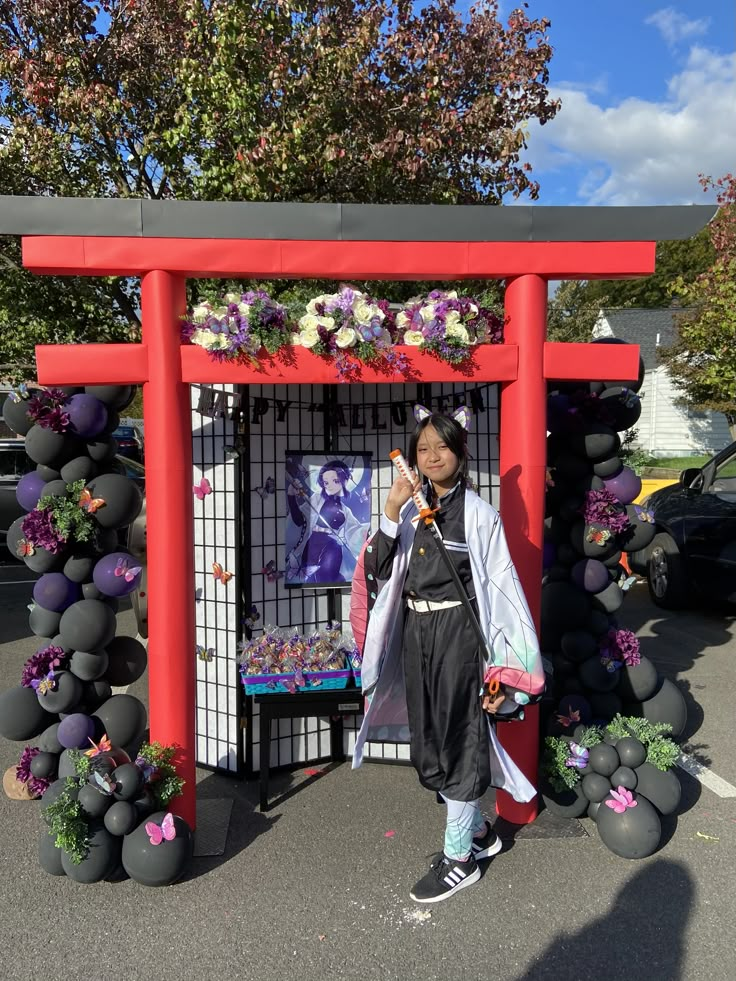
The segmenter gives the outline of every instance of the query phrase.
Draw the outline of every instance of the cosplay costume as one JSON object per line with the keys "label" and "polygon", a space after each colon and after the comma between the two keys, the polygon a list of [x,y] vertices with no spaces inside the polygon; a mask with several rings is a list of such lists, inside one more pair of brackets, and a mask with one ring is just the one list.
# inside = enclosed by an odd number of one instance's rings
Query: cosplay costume
{"label": "cosplay costume", "polygon": [[506,686],[507,700],[514,689],[536,695],[544,689],[544,676],[535,628],[508,550],[498,511],[460,483],[439,500],[439,511],[435,516],[447,549],[474,605],[487,645],[482,651],[430,531],[423,523],[415,524],[416,507],[411,500],[401,509],[398,524],[382,515],[380,528],[365,546],[364,565],[367,581],[375,587],[375,601],[365,635],[361,676],[367,707],[353,753],[353,769],[361,766],[366,740],[411,742],[411,757],[423,785],[455,801],[476,801],[491,785],[508,791],[517,801],[530,801],[537,792],[498,742],[490,716],[482,710],[480,692],[482,679],[488,668]]}

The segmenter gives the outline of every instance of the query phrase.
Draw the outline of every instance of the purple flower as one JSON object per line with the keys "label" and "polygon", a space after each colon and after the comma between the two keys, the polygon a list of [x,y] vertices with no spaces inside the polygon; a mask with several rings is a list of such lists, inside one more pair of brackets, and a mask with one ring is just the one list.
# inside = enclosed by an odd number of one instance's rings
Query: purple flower
{"label": "purple flower", "polygon": [[64,650],[58,646],[50,645],[39,650],[28,659],[24,666],[20,684],[25,687],[38,687],[33,682],[38,682],[52,672],[61,668],[66,656]]}
{"label": "purple flower", "polygon": [[36,394],[28,403],[28,415],[40,426],[61,433],[66,432],[70,423],[69,414],[61,410],[69,398],[61,389],[46,389]]}
{"label": "purple flower", "polygon": [[66,539],[61,537],[54,525],[51,511],[36,508],[28,513],[22,521],[21,528],[26,541],[31,542],[34,546],[43,548],[53,554],[58,554],[66,543]]}
{"label": "purple flower", "polygon": [[601,660],[610,671],[617,668],[608,666],[618,661],[618,668],[623,665],[632,666],[638,665],[641,661],[639,640],[631,630],[619,629],[612,627],[601,641],[600,650]]}
{"label": "purple flower", "polygon": [[30,686],[36,691],[38,695],[45,696],[49,692],[55,690],[57,682],[52,668],[44,677],[31,679]]}
{"label": "purple flower", "polygon": [[585,502],[580,509],[586,524],[596,524],[608,529],[614,534],[621,532],[628,527],[629,521],[624,508],[613,493],[605,489],[587,491]]}
{"label": "purple flower", "polygon": [[42,751],[37,747],[26,746],[22,752],[16,768],[16,777],[18,781],[27,785],[30,792],[35,797],[42,796],[48,788],[50,781],[44,778],[36,778],[31,772],[30,767],[32,760]]}

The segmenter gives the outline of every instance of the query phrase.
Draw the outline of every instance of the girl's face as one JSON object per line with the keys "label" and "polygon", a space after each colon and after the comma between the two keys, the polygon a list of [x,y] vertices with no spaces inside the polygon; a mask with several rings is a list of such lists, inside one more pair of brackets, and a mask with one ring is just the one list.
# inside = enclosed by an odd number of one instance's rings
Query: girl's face
{"label": "girl's face", "polygon": [[421,474],[429,478],[436,489],[443,492],[450,490],[455,485],[460,465],[458,458],[449,448],[432,425],[428,425],[421,434],[417,443],[417,466]]}
{"label": "girl's face", "polygon": [[328,496],[337,496],[341,494],[342,490],[342,485],[336,472],[327,470],[322,476],[322,481],[324,493]]}

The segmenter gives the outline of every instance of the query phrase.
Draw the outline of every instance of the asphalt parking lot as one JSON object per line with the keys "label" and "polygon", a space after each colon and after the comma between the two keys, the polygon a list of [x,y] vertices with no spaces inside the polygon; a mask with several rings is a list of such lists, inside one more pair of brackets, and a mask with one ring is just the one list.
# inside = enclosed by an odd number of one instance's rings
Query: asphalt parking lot
{"label": "asphalt parking lot", "polygon": [[[317,767],[321,775],[281,774],[273,785],[285,797],[264,816],[257,811],[257,785],[199,772],[199,800],[230,798],[234,802],[224,856],[196,859],[187,880],[166,889],[148,889],[131,881],[85,886],[44,874],[34,857],[40,820],[38,803],[0,800],[1,979],[174,981],[203,978],[318,981],[334,978],[416,981],[439,979],[526,981],[567,978],[571,981],[734,981],[736,958],[733,947],[736,797],[720,795],[735,787],[733,669],[736,653],[734,620],[721,612],[685,611],[667,614],[650,605],[644,585],[633,587],[619,619],[640,634],[643,652],[682,688],[690,708],[685,751],[703,770],[703,782],[682,771],[683,812],[666,822],[662,846],[651,858],[634,863],[616,857],[600,843],[591,821],[569,822],[565,833],[543,820],[506,838],[504,850],[485,870],[482,881],[435,908],[416,907],[407,893],[442,842],[443,811],[420,786],[410,768],[369,765],[354,773],[347,767]],[[17,683],[23,662],[36,648],[25,624],[32,586],[23,566],[0,566],[0,659],[3,688]],[[16,762],[21,746],[0,739],[0,762],[4,769]],[[135,632],[132,612],[121,609],[118,633]],[[145,698],[145,675],[132,691]],[[485,801],[492,816],[492,796]]]}

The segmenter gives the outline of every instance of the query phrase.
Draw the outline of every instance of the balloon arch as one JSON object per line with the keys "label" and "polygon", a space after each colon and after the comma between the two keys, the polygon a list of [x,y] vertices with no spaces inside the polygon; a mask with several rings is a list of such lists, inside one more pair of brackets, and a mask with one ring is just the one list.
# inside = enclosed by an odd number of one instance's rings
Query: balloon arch
{"label": "balloon arch", "polygon": [[[628,208],[519,208],[310,204],[243,204],[0,197],[0,233],[23,235],[23,266],[37,274],[141,277],[142,343],[37,346],[38,380],[42,385],[143,385],[146,444],[146,494],[148,551],[156,556],[156,575],[149,578],[149,688],[151,739],[178,747],[177,768],[186,785],[176,809],[193,829],[195,822],[195,647],[190,383],[287,384],[336,383],[335,367],[300,348],[289,366],[264,358],[257,366],[213,362],[204,349],[180,344],[186,278],[312,278],[376,280],[506,279],[504,344],[475,349],[472,382],[500,382],[500,474],[501,504],[508,541],[534,617],[539,627],[545,485],[546,392],[548,380],[575,381],[637,377],[640,351],[634,345],[607,347],[605,363],[590,345],[551,343],[545,339],[549,280],[635,278],[654,272],[656,241],[691,237],[714,215],[712,207]],[[468,381],[468,375],[415,349],[407,348],[408,373],[389,375],[364,366],[357,383]],[[502,740],[530,779],[537,780],[538,718],[533,707],[522,724],[503,727]],[[521,805],[499,791],[498,813],[512,823],[528,823],[536,817],[536,802]]]}

